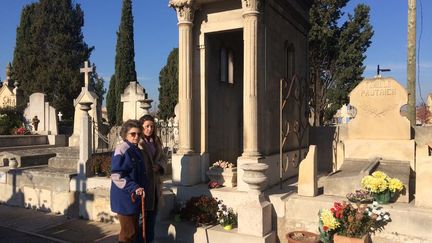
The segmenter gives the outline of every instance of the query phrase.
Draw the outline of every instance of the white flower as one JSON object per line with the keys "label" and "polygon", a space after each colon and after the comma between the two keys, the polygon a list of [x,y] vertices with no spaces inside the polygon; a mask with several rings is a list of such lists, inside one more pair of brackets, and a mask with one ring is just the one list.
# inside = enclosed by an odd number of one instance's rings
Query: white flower
{"label": "white flower", "polygon": [[378,202],[377,201],[373,201],[372,205],[374,206],[378,206]]}
{"label": "white flower", "polygon": [[377,221],[381,221],[382,220],[381,216],[378,216],[376,220]]}
{"label": "white flower", "polygon": [[387,222],[390,218],[386,213],[383,217]]}

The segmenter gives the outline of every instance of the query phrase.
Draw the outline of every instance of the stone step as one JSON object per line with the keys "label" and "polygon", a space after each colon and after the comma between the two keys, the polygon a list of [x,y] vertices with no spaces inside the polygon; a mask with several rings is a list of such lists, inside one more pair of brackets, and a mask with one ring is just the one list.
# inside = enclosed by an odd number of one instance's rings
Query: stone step
{"label": "stone step", "polygon": [[48,166],[52,168],[57,168],[62,169],[60,168],[67,169],[76,170],[77,168],[77,164],[79,159],[78,156],[76,158],[72,157],[61,157],[55,156],[57,157],[53,157],[48,160]]}
{"label": "stone step", "polygon": [[77,147],[61,147],[54,149],[54,152],[56,152],[57,156],[57,157],[61,158],[65,158],[78,159],[79,157],[79,148]]}
{"label": "stone step", "polygon": [[8,147],[23,146],[40,145],[49,144],[48,137],[47,135],[3,135],[1,136],[0,137],[0,147]]}
{"label": "stone step", "polygon": [[16,146],[4,147],[0,147],[0,152],[7,151],[25,150],[32,149],[40,149],[55,148],[56,146],[57,145],[43,144],[41,145],[34,145]]}
{"label": "stone step", "polygon": [[202,227],[196,227],[190,222],[176,222],[169,220],[167,221],[160,221],[156,223],[156,227],[155,238],[160,242],[176,242],[180,243],[201,242],[225,242],[248,243],[265,243],[276,242],[276,234],[274,232],[262,237],[242,234],[238,232],[238,227],[231,230],[224,230],[222,226],[218,225],[214,225]]}

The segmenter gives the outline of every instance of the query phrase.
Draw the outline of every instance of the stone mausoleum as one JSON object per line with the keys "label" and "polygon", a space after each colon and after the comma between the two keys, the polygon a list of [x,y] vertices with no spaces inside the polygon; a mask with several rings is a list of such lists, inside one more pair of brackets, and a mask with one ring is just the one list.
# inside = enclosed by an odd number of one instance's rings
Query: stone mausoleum
{"label": "stone mausoleum", "polygon": [[[266,1],[254,0],[172,0],[168,3],[176,10],[178,18],[179,39],[179,152],[173,156],[173,182],[183,185],[193,185],[205,181],[205,173],[211,163],[221,159],[236,162],[239,168],[246,163],[264,163],[269,165],[267,173],[270,185],[278,182],[280,178],[279,151],[279,112],[280,102],[279,98],[281,78],[289,81],[283,92],[284,96],[289,96],[283,115],[284,123],[290,123],[290,132],[287,138],[288,143],[284,148],[283,160],[285,163],[282,177],[287,178],[297,173],[296,166],[305,155],[308,142],[308,138],[305,91],[307,89],[306,80],[308,76],[307,53],[308,14],[312,1],[296,0],[270,0]],[[243,170],[238,170],[238,189],[245,191],[248,187],[242,180]]]}

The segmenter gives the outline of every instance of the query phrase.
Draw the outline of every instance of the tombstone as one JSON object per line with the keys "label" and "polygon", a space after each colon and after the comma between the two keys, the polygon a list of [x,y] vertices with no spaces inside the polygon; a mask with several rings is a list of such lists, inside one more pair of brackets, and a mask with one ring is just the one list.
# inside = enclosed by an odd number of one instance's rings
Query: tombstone
{"label": "tombstone", "polygon": [[[99,103],[97,94],[94,92],[94,88],[90,85],[89,76],[92,71],[93,73],[93,66],[89,66],[88,60],[84,62],[84,68],[80,68],[80,72],[84,74],[84,86],[76,99],[74,99],[74,108],[75,106],[74,121],[73,133],[69,140],[69,146],[79,146],[79,139],[81,128],[81,123],[84,111],[80,109],[80,103],[91,102],[91,108],[88,112],[88,114],[92,123],[92,130],[98,130],[101,126],[101,107]],[[96,131],[92,136],[92,145],[94,145],[94,149],[98,148],[101,143]]]}
{"label": "tombstone", "polygon": [[415,143],[411,136],[411,127],[408,119],[400,114],[400,108],[408,102],[408,92],[397,81],[391,78],[383,78],[379,76],[372,79],[366,79],[359,83],[350,94],[350,105],[356,109],[356,116],[348,123],[347,130],[348,138],[343,141],[344,145],[344,161],[339,171],[328,177],[324,184],[324,193],[328,195],[335,195],[344,196],[348,193],[360,188],[360,181],[363,176],[370,174],[374,171],[379,170],[383,171],[391,177],[395,177],[401,180],[404,184],[406,189],[406,193],[398,198],[399,202],[409,202],[409,187],[410,170],[415,171],[414,159],[415,155]]}
{"label": "tombstone", "polygon": [[151,108],[151,104],[152,100],[148,99],[147,93],[145,93],[145,89],[136,81],[131,81],[127,87],[125,88],[124,92],[121,96],[121,101],[123,104],[123,114],[122,118],[124,122],[130,119],[138,119],[144,115],[149,114],[149,109]]}
{"label": "tombstone", "polygon": [[[24,111],[24,116],[27,122],[31,127],[32,133],[35,133],[43,135],[58,135],[58,129],[56,111],[46,100],[46,95],[42,93],[33,93],[29,98],[29,102],[27,106]],[[39,120],[39,122],[36,121]]]}

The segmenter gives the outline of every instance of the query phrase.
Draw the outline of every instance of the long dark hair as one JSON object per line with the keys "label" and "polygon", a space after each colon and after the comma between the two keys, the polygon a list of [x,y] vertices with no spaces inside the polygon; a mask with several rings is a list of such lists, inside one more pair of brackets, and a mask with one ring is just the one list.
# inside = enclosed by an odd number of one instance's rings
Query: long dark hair
{"label": "long dark hair", "polygon": [[152,121],[154,124],[154,128],[153,132],[150,137],[152,138],[154,142],[157,145],[156,148],[158,154],[160,150],[162,150],[163,145],[161,139],[158,137],[157,132],[157,128],[156,124],[155,119],[152,115],[147,115],[149,114],[142,116],[138,121],[141,128],[142,129],[143,129],[142,127],[145,121]]}

